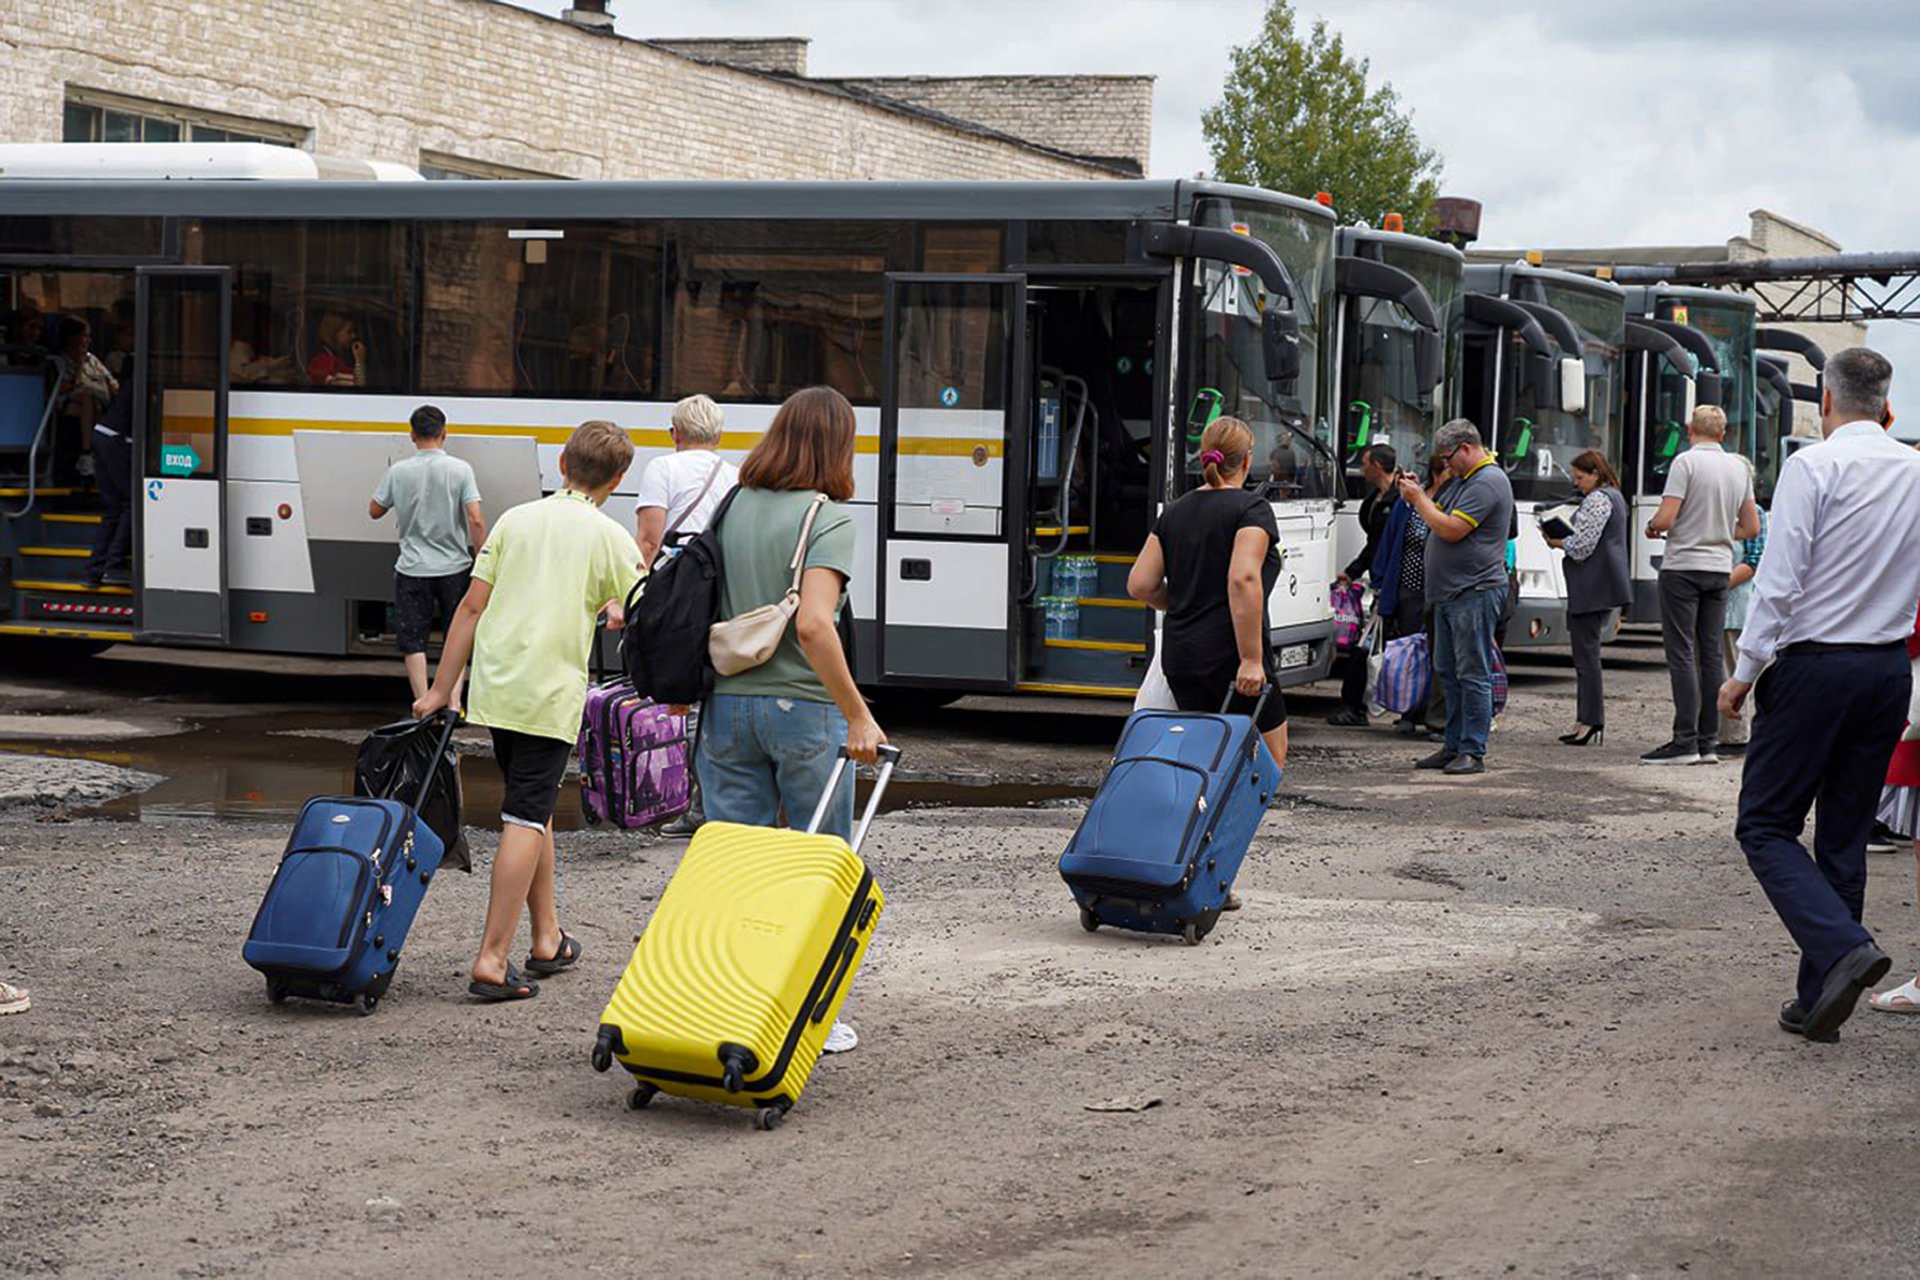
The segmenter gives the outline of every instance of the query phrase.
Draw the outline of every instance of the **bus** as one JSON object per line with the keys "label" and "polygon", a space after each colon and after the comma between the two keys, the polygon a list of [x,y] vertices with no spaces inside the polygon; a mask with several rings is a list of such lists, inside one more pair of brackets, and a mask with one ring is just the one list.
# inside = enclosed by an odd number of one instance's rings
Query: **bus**
{"label": "bus", "polygon": [[[1362,227],[1341,227],[1336,234],[1336,404],[1339,409],[1339,450],[1343,467],[1343,493],[1348,499],[1364,496],[1359,464],[1366,449],[1378,443],[1393,446],[1400,466],[1417,471],[1424,467],[1436,429],[1456,413],[1465,257],[1458,249],[1423,237]],[[1353,560],[1364,544],[1356,502],[1343,505],[1336,526],[1336,571]]]}
{"label": "bus", "polygon": [[607,511],[631,526],[640,469],[667,448],[671,404],[700,391],[724,405],[726,455],[742,458],[786,395],[811,384],[836,386],[857,406],[856,673],[869,690],[933,701],[994,690],[1131,697],[1150,656],[1152,614],[1125,597],[1124,577],[1160,506],[1199,482],[1197,435],[1210,417],[1232,412],[1254,426],[1261,460],[1250,482],[1274,504],[1285,562],[1269,611],[1282,682],[1317,680],[1331,663],[1332,506],[1338,475],[1331,422],[1334,216],[1316,203],[1240,186],[1184,181],[1046,183],[85,181],[0,179],[0,300],[7,315],[81,316],[133,402],[135,567],[130,585],[91,585],[82,568],[99,501],[86,480],[48,476],[46,369],[12,346],[0,401],[0,635],[89,645],[138,640],[305,654],[385,652],[391,639],[393,528],[367,518],[366,501],[385,466],[408,450],[404,423],[422,400],[440,405],[452,424],[451,449],[475,465],[489,515],[556,489],[559,448],[577,422],[602,417],[628,428],[639,454]]}
{"label": "bus", "polygon": [[1461,362],[1461,414],[1476,423],[1511,480],[1516,501],[1518,594],[1505,642],[1508,648],[1567,643],[1566,598],[1560,553],[1548,547],[1534,516],[1541,506],[1569,500],[1576,495],[1568,468],[1573,458],[1590,448],[1617,459],[1622,420],[1626,314],[1625,291],[1611,283],[1523,262],[1467,265],[1465,273],[1466,303]]}

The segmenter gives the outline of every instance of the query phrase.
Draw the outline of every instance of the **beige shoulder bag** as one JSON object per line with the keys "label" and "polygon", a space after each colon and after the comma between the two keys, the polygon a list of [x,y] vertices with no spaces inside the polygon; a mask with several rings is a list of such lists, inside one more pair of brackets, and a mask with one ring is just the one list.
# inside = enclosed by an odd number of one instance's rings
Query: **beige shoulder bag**
{"label": "beige shoulder bag", "polygon": [[791,582],[782,599],[712,625],[709,634],[710,659],[717,675],[730,676],[763,665],[773,656],[785,635],[798,606],[804,566],[816,517],[828,498],[823,494],[816,494],[804,517],[791,562]]}

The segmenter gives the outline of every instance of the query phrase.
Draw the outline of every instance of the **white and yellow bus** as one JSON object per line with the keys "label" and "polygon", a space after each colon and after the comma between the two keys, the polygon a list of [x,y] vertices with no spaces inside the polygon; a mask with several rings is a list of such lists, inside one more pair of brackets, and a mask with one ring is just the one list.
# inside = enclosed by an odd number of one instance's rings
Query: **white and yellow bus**
{"label": "white and yellow bus", "polygon": [[1286,563],[1269,612],[1286,683],[1319,679],[1330,661],[1334,457],[1330,418],[1334,219],[1320,205],[1262,191],[1198,182],[974,183],[543,183],[11,177],[0,146],[0,313],[84,318],[133,398],[135,569],[131,586],[90,586],[81,570],[100,505],[85,482],[56,484],[46,470],[59,420],[34,387],[47,373],[16,342],[0,380],[0,635],[97,644],[134,640],[317,654],[383,651],[389,641],[393,527],[367,519],[366,501],[387,463],[407,452],[406,417],[423,401],[446,411],[453,450],[475,464],[489,515],[556,488],[559,447],[578,421],[605,417],[629,429],[639,456],[608,511],[631,525],[640,468],[666,448],[670,405],[702,391],[725,407],[724,452],[737,460],[756,442],[783,397],[813,383],[838,387],[856,406],[860,428],[855,509],[862,566],[853,583],[861,683],[937,699],[977,690],[1130,696],[1148,662],[1153,620],[1124,595],[1125,570],[1162,504],[1192,485],[1196,408],[1245,417],[1262,437],[1253,480],[1275,503]]}

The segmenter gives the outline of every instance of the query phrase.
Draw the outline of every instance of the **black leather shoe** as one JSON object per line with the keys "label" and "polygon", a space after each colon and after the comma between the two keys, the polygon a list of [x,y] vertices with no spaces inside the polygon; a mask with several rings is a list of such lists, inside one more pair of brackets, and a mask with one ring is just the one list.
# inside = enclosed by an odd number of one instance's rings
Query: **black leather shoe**
{"label": "black leather shoe", "polygon": [[[1805,1036],[1805,1013],[1796,999],[1785,1002],[1782,1006],[1778,1016],[1778,1024],[1782,1030],[1790,1034]],[[1833,1043],[1838,1041],[1838,1034],[1836,1030],[1822,1037],[1807,1037],[1821,1043]]]}
{"label": "black leather shoe", "polygon": [[1366,727],[1369,723],[1369,718],[1365,711],[1348,706],[1343,706],[1326,718],[1326,724],[1337,727]]}
{"label": "black leather shoe", "polygon": [[1431,770],[1441,770],[1447,767],[1456,758],[1456,754],[1443,748],[1416,761],[1414,767],[1418,769]]}
{"label": "black leather shoe", "polygon": [[1447,763],[1441,772],[1448,776],[1456,776],[1480,774],[1486,772],[1483,759],[1477,756],[1461,754]]}
{"label": "black leather shoe", "polygon": [[1859,945],[1835,962],[1824,977],[1820,996],[1807,1013],[1802,1034],[1809,1039],[1817,1040],[1836,1031],[1854,1012],[1861,994],[1880,980],[1890,969],[1891,961],[1872,941]]}

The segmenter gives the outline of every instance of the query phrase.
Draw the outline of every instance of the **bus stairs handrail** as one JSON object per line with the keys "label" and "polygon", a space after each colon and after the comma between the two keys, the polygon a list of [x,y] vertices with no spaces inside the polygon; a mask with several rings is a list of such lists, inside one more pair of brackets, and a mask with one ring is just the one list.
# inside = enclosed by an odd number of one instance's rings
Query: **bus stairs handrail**
{"label": "bus stairs handrail", "polygon": [[1022,599],[1031,599],[1038,586],[1038,561],[1056,557],[1063,552],[1072,535],[1070,518],[1071,486],[1087,415],[1093,411],[1090,390],[1085,380],[1054,367],[1042,367],[1042,376],[1051,375],[1059,384],[1063,393],[1073,389],[1079,400],[1071,432],[1065,441],[1058,484],[1058,494],[1049,523],[1058,528],[1057,539],[1051,549],[1043,551],[1037,542],[1029,542],[1030,569]]}
{"label": "bus stairs handrail", "polygon": [[53,371],[52,392],[48,397],[34,436],[27,450],[26,483],[26,494],[23,504],[16,509],[0,509],[0,517],[10,520],[24,517],[32,510],[38,500],[38,457],[42,442],[47,439],[49,426],[63,400],[58,391],[65,379],[66,364],[60,356],[48,354],[45,364]]}

